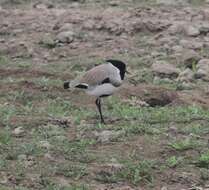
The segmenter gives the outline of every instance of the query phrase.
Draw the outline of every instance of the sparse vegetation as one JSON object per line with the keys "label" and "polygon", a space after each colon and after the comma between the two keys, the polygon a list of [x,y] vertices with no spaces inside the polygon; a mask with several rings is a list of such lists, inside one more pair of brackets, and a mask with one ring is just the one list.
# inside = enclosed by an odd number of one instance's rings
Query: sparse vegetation
{"label": "sparse vegetation", "polygon": [[194,149],[198,147],[199,145],[198,141],[192,140],[194,139],[188,139],[190,138],[183,140],[178,140],[172,143],[170,143],[170,146],[174,149],[178,151],[183,151],[191,149]]}
{"label": "sparse vegetation", "polygon": [[[61,0],[57,1],[5,0],[0,1],[0,70],[0,189],[5,190],[84,190],[109,189],[118,190],[125,186],[129,189],[184,189],[193,188],[193,184],[197,185],[204,189],[209,181],[209,154],[208,145],[209,123],[208,79],[204,75],[197,79],[194,76],[199,71],[198,60],[191,61],[190,68],[193,75],[192,81],[182,81],[177,78],[173,78],[164,73],[163,77],[153,72],[151,67],[154,62],[160,60],[173,64],[182,72],[187,67],[179,54],[184,50],[193,49],[201,57],[208,58],[208,23],[204,24],[207,20],[208,13],[203,6],[204,2],[196,0],[185,1],[188,8],[184,8],[184,2],[175,1],[175,6],[169,5],[169,1],[162,1],[156,6],[157,0],[127,1],[91,1]],[[94,101],[79,91],[64,91],[63,86],[63,81],[71,79],[105,60],[111,58],[121,59],[128,63],[128,69],[130,73],[127,77],[124,86],[119,93],[104,100],[104,114],[107,125],[99,124]],[[174,22],[178,24],[178,20],[202,25],[200,36],[189,36],[181,31],[169,34]],[[64,44],[56,42],[56,35],[60,32],[62,25],[69,23],[68,27],[75,33],[75,39],[70,43]],[[171,96],[169,103],[149,106],[149,100],[153,98],[164,100]]]}
{"label": "sparse vegetation", "polygon": [[166,161],[166,162],[168,166],[168,167],[173,168],[180,164],[180,163],[182,160],[182,158],[177,158],[176,156],[173,156],[169,157]]}
{"label": "sparse vegetation", "polygon": [[198,160],[197,165],[200,167],[207,168],[208,170],[209,166],[209,150],[206,150],[205,152],[201,154]]}
{"label": "sparse vegetation", "polygon": [[136,163],[130,161],[126,161],[124,164],[124,169],[121,170],[118,174],[119,177],[124,180],[127,180],[133,184],[136,185],[140,183],[151,183],[153,180],[153,169],[152,171],[153,164],[151,161],[141,160],[143,161],[139,161]]}

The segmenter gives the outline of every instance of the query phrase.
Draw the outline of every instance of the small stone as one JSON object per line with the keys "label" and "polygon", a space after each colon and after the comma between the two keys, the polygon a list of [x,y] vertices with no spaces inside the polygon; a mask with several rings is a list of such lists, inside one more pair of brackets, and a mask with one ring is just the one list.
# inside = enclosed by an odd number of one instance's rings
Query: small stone
{"label": "small stone", "polygon": [[181,45],[185,48],[196,50],[200,50],[203,46],[203,43],[198,41],[190,40],[183,40],[185,39],[182,40],[179,42],[180,44]]}
{"label": "small stone", "polygon": [[47,160],[55,161],[55,160],[54,156],[53,158],[51,154],[47,153],[45,153],[44,156],[44,158],[49,159]]}
{"label": "small stone", "polygon": [[17,35],[23,33],[25,31],[22,29],[14,29],[13,32],[14,35]]}
{"label": "small stone", "polygon": [[[137,107],[148,107],[149,106],[145,101],[141,100],[140,99],[136,97],[132,97],[131,99],[122,100],[126,103],[127,103],[132,106]],[[155,78],[158,78],[156,75]]]}
{"label": "small stone", "polygon": [[33,5],[34,8],[41,9],[49,9],[54,8],[53,2],[52,4],[49,0],[48,2],[44,3],[37,3]]}
{"label": "small stone", "polygon": [[167,5],[168,7],[168,5],[171,6],[172,5],[173,6],[185,4],[187,1],[177,0],[156,0],[156,3],[159,4]]}
{"label": "small stone", "polygon": [[191,68],[193,67],[193,63],[194,64],[196,65],[197,63],[201,58],[199,54],[193,50],[188,50],[183,52],[182,53],[182,62],[186,67]]}
{"label": "small stone", "polygon": [[185,22],[180,21],[176,21],[178,22],[174,22],[168,29],[168,32],[173,35],[180,34],[178,33],[183,33],[184,29]]}
{"label": "small stone", "polygon": [[57,139],[60,141],[64,141],[62,142],[66,141],[66,136],[62,135],[57,135],[56,138]]}
{"label": "small stone", "polygon": [[73,29],[73,24],[69,23],[65,23],[64,25],[59,28],[60,33],[61,32],[68,31],[72,31]]}
{"label": "small stone", "polygon": [[47,141],[40,141],[39,144],[40,147],[48,149],[51,147],[50,143]]}
{"label": "small stone", "polygon": [[153,64],[151,68],[152,68],[153,73],[157,76],[161,77],[162,78],[176,78],[180,72],[180,69],[179,69],[175,66],[172,64],[170,64],[164,61],[157,61],[157,62]]}
{"label": "small stone", "polygon": [[27,156],[25,154],[22,154],[18,155],[18,160],[23,161],[23,160],[27,160]]}
{"label": "small stone", "polygon": [[47,9],[47,6],[45,4],[41,3],[35,5],[32,7],[39,9]]}
{"label": "small stone", "polygon": [[200,79],[206,76],[207,75],[206,71],[202,69],[198,69],[198,70],[195,74],[195,78],[198,79]]}
{"label": "small stone", "polygon": [[23,127],[18,127],[14,129],[12,133],[14,136],[19,137],[23,136],[23,135],[25,131],[24,132]]}
{"label": "small stone", "polygon": [[113,140],[115,140],[121,136],[122,134],[123,136],[123,132],[121,131],[116,131],[104,130],[106,131],[99,132],[95,131],[94,134],[99,142],[100,142],[104,143],[109,142]]}
{"label": "small stone", "polygon": [[74,38],[74,32],[70,31],[63,31],[65,32],[61,32],[57,35],[56,40],[57,38],[58,42],[65,43],[69,43],[73,42]]}
{"label": "small stone", "polygon": [[194,74],[191,69],[187,68],[187,69],[180,73],[178,79],[177,80],[181,82],[189,82],[193,81],[194,77]]}
{"label": "small stone", "polygon": [[209,81],[209,59],[201,59],[198,63],[196,69],[197,67],[197,72],[195,74],[195,78],[199,79],[203,79],[205,81]]}
{"label": "small stone", "polygon": [[200,32],[198,28],[191,25],[187,25],[184,27],[185,33],[186,35],[191,37],[195,37],[199,35],[200,33]]}
{"label": "small stone", "polygon": [[200,33],[201,33],[205,34],[209,32],[209,24],[207,23],[202,23],[200,27],[199,28]]}
{"label": "small stone", "polygon": [[118,163],[109,163],[105,166],[112,168],[114,168],[114,170],[121,170],[124,166],[122,164]]}
{"label": "small stone", "polygon": [[178,53],[182,52],[184,48],[182,46],[176,45],[177,46],[173,46],[172,49],[174,51],[177,53]]}
{"label": "small stone", "polygon": [[30,167],[34,165],[35,163],[35,161],[31,159],[27,159],[29,160],[24,161],[24,164],[26,167]]}
{"label": "small stone", "polygon": [[[87,21],[83,23],[83,28],[86,29],[91,30],[95,28],[95,21],[93,20],[85,20]],[[93,35],[92,34],[92,36],[93,36]]]}
{"label": "small stone", "polygon": [[0,184],[4,185],[7,184],[8,184],[9,180],[7,176],[4,176],[0,178]]}
{"label": "small stone", "polygon": [[189,82],[183,82],[177,86],[177,90],[190,90],[196,87],[195,86],[193,83]]}
{"label": "small stone", "polygon": [[38,43],[42,45],[43,45],[43,46],[48,48],[52,48],[56,47],[56,43],[54,39],[53,40],[50,36],[46,36]]}
{"label": "small stone", "polygon": [[110,1],[109,4],[111,6],[119,6],[120,4],[120,2],[116,0],[112,0],[114,1]]}

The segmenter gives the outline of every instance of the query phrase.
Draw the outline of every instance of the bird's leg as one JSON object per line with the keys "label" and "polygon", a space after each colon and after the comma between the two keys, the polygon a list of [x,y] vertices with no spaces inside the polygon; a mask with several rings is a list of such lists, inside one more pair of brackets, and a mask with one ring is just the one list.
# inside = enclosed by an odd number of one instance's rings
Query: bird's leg
{"label": "bird's leg", "polygon": [[97,98],[95,104],[96,102],[96,105],[99,111],[101,120],[101,123],[105,124],[104,119],[102,113],[101,106],[101,102],[100,98]]}

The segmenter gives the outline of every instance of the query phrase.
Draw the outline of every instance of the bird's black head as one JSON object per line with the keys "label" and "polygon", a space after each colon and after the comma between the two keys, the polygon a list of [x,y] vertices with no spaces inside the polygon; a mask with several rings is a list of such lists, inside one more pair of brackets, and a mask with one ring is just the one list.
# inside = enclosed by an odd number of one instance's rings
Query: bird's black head
{"label": "bird's black head", "polygon": [[114,60],[110,59],[105,61],[108,62],[112,64],[114,66],[120,70],[120,75],[122,80],[123,80],[125,75],[126,69],[126,64],[123,62],[119,60]]}

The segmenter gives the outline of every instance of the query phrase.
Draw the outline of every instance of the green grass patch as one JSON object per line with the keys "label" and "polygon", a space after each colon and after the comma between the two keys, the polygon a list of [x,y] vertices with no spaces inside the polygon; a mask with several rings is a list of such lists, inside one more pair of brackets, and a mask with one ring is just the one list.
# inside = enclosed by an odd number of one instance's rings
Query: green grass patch
{"label": "green grass patch", "polygon": [[166,160],[166,162],[167,166],[171,168],[175,168],[177,166],[181,163],[182,163],[183,158],[182,157],[172,156],[170,157]]}
{"label": "green grass patch", "polygon": [[199,168],[200,167],[209,169],[209,150],[206,151],[200,155],[200,156],[196,164]]}
{"label": "green grass patch", "polygon": [[124,164],[124,168],[117,174],[119,178],[123,179],[121,180],[126,180],[128,181],[134,185],[136,185],[140,183],[152,183],[153,181],[153,168],[152,170],[153,165],[154,165],[152,161],[143,160],[141,161],[135,162],[131,161],[127,161],[122,164]]}
{"label": "green grass patch", "polygon": [[61,164],[55,167],[57,168],[57,169],[55,173],[56,175],[60,175],[78,180],[82,178],[83,176],[87,175],[86,167],[83,165],[75,165],[75,163],[70,163],[72,164]]}
{"label": "green grass patch", "polygon": [[183,151],[191,149],[197,149],[195,148],[199,147],[200,144],[199,141],[193,139],[187,138],[188,139],[181,140],[177,140],[169,144],[169,146],[176,150],[177,151]]}

